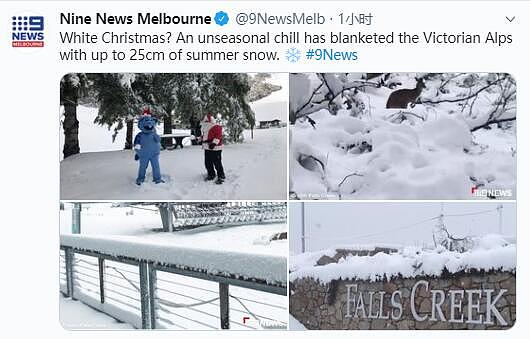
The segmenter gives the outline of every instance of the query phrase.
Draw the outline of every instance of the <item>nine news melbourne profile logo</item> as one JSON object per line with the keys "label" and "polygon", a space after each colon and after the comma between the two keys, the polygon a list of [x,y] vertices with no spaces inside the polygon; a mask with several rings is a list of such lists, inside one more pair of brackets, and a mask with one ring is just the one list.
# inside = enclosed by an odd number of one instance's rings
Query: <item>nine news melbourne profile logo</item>
{"label": "nine news melbourne profile logo", "polygon": [[44,16],[32,16],[24,15],[22,16],[12,16],[12,47],[44,47]]}

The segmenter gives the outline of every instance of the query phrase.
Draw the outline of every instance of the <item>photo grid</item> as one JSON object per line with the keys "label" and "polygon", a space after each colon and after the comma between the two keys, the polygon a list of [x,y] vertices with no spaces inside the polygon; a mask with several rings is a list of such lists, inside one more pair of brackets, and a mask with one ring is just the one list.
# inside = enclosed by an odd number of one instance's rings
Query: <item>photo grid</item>
{"label": "photo grid", "polygon": [[60,246],[59,261],[60,321],[65,329],[170,330],[358,330],[510,329],[516,321],[516,196],[517,192],[516,83],[510,73],[396,73],[68,73],[60,80]]}

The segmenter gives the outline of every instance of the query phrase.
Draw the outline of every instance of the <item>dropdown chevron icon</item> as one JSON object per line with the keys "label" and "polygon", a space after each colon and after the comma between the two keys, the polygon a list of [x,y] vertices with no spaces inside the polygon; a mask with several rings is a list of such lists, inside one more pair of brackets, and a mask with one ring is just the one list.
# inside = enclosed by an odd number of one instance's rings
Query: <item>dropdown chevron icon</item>
{"label": "dropdown chevron icon", "polygon": [[511,17],[506,16],[505,18],[510,22],[513,22],[515,18],[515,16]]}

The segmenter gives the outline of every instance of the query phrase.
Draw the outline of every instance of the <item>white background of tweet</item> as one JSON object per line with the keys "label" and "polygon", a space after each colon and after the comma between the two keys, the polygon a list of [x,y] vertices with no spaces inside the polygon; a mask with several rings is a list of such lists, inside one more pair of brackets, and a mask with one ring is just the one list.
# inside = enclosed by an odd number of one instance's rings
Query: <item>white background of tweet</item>
{"label": "white background of tweet", "polygon": [[[1,104],[2,122],[2,157],[1,175],[2,209],[1,256],[3,263],[1,284],[2,300],[3,337],[42,336],[53,338],[79,337],[84,338],[153,338],[181,336],[199,338],[218,336],[236,338],[266,338],[272,336],[283,338],[359,337],[382,338],[391,335],[396,338],[461,336],[477,338],[496,338],[500,336],[521,336],[530,329],[530,313],[524,301],[529,300],[529,292],[525,287],[530,279],[529,265],[525,259],[530,257],[530,248],[524,245],[530,234],[527,227],[530,221],[525,209],[529,204],[529,152],[528,113],[530,108],[530,70],[528,66],[530,5],[526,2],[487,1],[455,2],[403,2],[399,1],[377,2],[230,2],[226,1],[204,2],[152,2],[148,1],[108,2],[39,1],[35,2],[1,2],[0,26],[4,28],[0,38],[3,87]],[[383,332],[379,331],[237,332],[116,332],[65,331],[59,323],[58,270],[59,144],[59,81],[63,74],[70,72],[263,72],[273,72],[397,72],[401,71],[428,72],[509,72],[516,78],[518,87],[518,143],[519,147],[518,164],[518,211],[518,319],[513,329],[506,331],[411,332],[407,331]],[[285,61],[247,64],[240,62],[186,64],[170,62],[131,63],[127,62],[98,65],[94,63],[59,63],[56,51],[58,40],[58,18],[60,9],[91,15],[99,10],[122,15],[148,11],[155,12],[164,11],[174,14],[212,14],[221,9],[231,14],[240,11],[267,11],[273,13],[298,11],[319,12],[326,16],[361,11],[375,13],[375,24],[382,31],[421,31],[425,26],[429,30],[474,31],[487,30],[512,31],[514,44],[502,48],[484,47],[439,46],[414,48],[408,45],[392,47],[379,46],[355,48],[361,53],[358,62],[301,62],[294,64]],[[20,13],[43,15],[46,19],[46,47],[41,49],[11,49],[10,30],[10,17]],[[212,25],[192,28],[207,31],[260,31],[257,26],[237,26],[232,23],[222,28]],[[294,30],[295,26],[270,26],[262,28],[277,32]],[[143,26],[144,31],[167,31],[163,26]],[[317,25],[304,30],[318,32],[334,29]],[[516,16],[515,23],[509,25],[504,16]],[[347,30],[351,28],[335,26],[335,30]],[[334,47],[351,51],[351,46]]]}

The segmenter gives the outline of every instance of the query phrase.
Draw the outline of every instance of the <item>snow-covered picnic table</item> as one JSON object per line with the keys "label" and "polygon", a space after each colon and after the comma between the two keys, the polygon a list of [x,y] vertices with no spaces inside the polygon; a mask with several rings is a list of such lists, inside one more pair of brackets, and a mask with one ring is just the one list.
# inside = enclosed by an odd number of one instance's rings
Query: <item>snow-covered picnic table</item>
{"label": "snow-covered picnic table", "polygon": [[[162,140],[161,145],[163,149],[176,149],[179,145],[181,149],[185,146],[183,146],[183,140],[186,138],[191,137],[193,136],[189,133],[183,132],[176,132],[178,133],[165,134],[159,135]],[[174,141],[172,141],[172,145],[170,148],[165,146],[163,139],[169,139]]]}

